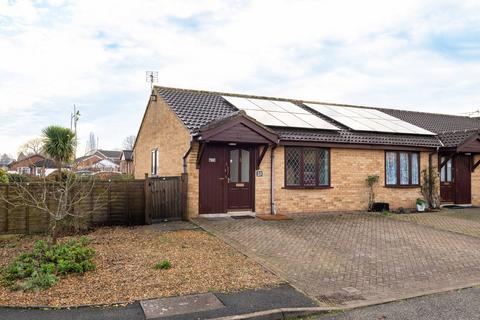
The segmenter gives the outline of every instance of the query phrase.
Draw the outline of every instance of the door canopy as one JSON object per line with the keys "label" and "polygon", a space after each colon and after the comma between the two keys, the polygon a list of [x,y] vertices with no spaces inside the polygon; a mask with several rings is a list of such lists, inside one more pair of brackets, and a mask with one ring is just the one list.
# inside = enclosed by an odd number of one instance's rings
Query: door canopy
{"label": "door canopy", "polygon": [[255,144],[260,144],[277,145],[279,140],[277,134],[269,128],[259,123],[246,115],[244,111],[239,111],[231,116],[215,121],[201,128],[196,138],[200,141],[211,142],[217,142]]}

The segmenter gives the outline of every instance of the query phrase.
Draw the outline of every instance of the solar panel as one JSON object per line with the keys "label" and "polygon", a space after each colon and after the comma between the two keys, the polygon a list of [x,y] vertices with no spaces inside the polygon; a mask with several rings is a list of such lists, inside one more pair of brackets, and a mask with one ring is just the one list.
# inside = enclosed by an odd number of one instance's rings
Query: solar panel
{"label": "solar panel", "polygon": [[269,112],[261,110],[245,110],[246,114],[251,117],[255,119],[261,123],[265,125],[278,126],[286,126],[286,124],[269,113]]}
{"label": "solar panel", "polygon": [[339,130],[339,128],[304,109],[288,101],[282,101],[263,99],[249,98],[226,96],[221,96],[238,109],[245,110],[246,114],[263,124],[269,126],[273,126],[299,128],[319,129],[330,130]]}
{"label": "solar panel", "polygon": [[351,107],[336,106],[312,103],[304,103],[309,107],[318,112],[354,130],[365,131],[384,132],[429,135],[434,135],[433,133],[424,129],[389,115],[378,110],[365,108]]}

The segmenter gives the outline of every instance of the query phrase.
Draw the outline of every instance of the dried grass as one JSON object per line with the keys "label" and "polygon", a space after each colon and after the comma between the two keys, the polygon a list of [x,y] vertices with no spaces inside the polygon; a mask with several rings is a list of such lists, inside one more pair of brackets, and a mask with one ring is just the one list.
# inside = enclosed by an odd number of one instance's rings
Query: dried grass
{"label": "dried grass", "polygon": [[[95,261],[97,269],[84,275],[72,275],[62,278],[58,284],[48,290],[37,292],[13,292],[6,288],[0,286],[0,305],[9,306],[39,306],[60,307],[96,304],[126,303],[144,299],[199,293],[212,291],[225,292],[261,287],[277,284],[280,280],[262,267],[216,238],[202,231],[186,231],[160,232],[143,227],[131,228],[101,228],[87,235],[92,239],[91,245],[96,251]],[[10,239],[0,242],[0,267],[4,267],[19,253],[31,248],[37,237],[26,237],[15,240]],[[173,267],[167,270],[154,270],[154,264],[165,259],[169,260]],[[65,241],[70,238],[66,237],[60,240]]]}

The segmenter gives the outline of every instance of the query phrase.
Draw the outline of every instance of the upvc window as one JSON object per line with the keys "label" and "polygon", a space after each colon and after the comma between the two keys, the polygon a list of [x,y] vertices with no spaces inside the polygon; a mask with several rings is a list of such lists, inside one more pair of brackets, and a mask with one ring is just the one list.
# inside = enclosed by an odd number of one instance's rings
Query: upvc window
{"label": "upvc window", "polygon": [[292,187],[306,188],[317,187],[328,187],[330,184],[330,167],[329,150],[322,148],[296,147],[287,147],[285,150],[285,187]]}
{"label": "upvc window", "polygon": [[387,151],[385,154],[385,182],[386,186],[418,186],[420,183],[420,167],[419,152],[393,151]]}
{"label": "upvc window", "polygon": [[32,172],[31,171],[30,167],[19,167],[17,170],[18,173],[24,175],[28,175]]}
{"label": "upvc window", "polygon": [[[441,169],[440,174],[440,181],[443,182],[452,182],[453,180],[453,163],[452,158],[450,158]],[[441,156],[440,159],[440,163],[444,163],[444,161],[448,158],[445,156]]]}
{"label": "upvc window", "polygon": [[154,176],[158,175],[158,170],[159,154],[159,150],[157,149],[153,149],[151,152],[151,175]]}

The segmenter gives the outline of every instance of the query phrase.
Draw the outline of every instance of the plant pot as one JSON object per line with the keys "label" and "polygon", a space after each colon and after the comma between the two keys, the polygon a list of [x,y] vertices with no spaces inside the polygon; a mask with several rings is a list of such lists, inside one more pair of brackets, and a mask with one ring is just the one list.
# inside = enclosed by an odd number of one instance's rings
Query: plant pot
{"label": "plant pot", "polygon": [[416,204],[417,211],[420,212],[424,212],[426,208],[426,205],[424,204]]}

